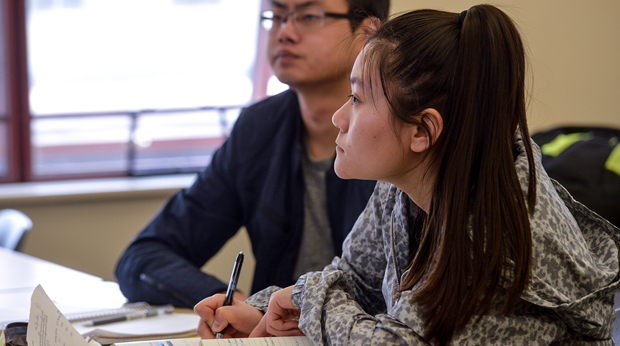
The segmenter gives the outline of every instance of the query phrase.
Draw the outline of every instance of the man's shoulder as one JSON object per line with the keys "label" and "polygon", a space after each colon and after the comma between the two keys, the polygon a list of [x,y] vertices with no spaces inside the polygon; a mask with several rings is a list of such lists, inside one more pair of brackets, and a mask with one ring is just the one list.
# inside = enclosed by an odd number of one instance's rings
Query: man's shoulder
{"label": "man's shoulder", "polygon": [[299,105],[296,93],[290,89],[279,94],[267,98],[245,108],[242,112],[238,120],[242,122],[262,122],[260,123],[279,121],[284,117],[291,117],[293,114],[301,116],[300,114]]}
{"label": "man's shoulder", "polygon": [[286,91],[256,103],[243,110],[239,116],[235,124],[232,132],[228,140],[230,146],[236,150],[242,151],[244,156],[249,155],[257,155],[268,152],[268,148],[272,148],[295,140],[299,136],[301,120],[301,115],[296,94],[292,91]]}

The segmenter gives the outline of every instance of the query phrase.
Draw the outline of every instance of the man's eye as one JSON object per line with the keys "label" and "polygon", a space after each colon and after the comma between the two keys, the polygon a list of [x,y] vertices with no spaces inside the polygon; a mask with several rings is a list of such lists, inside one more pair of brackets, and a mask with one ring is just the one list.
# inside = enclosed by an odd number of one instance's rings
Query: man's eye
{"label": "man's eye", "polygon": [[297,20],[301,22],[307,22],[305,23],[316,21],[317,21],[321,18],[319,16],[312,14],[302,14],[304,15],[300,15]]}

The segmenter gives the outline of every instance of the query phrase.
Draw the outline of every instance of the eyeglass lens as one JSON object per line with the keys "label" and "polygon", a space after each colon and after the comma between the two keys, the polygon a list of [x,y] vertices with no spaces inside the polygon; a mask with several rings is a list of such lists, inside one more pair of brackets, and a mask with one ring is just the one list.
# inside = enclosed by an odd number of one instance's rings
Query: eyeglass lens
{"label": "eyeglass lens", "polygon": [[291,12],[277,12],[269,10],[261,13],[261,23],[264,29],[271,30],[280,28],[287,22],[288,18],[292,19],[294,25],[299,29],[310,29],[322,27],[324,22],[325,14],[322,10],[314,9],[308,9],[304,10]]}

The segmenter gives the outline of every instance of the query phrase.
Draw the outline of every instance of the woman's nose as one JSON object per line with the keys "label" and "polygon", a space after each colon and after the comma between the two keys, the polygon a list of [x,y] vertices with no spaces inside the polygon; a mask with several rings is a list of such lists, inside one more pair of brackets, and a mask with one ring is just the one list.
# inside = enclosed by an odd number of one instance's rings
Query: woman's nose
{"label": "woman's nose", "polygon": [[341,108],[336,111],[332,117],[332,123],[333,123],[335,127],[339,128],[341,132],[346,132],[348,128],[348,119],[347,110],[348,112],[347,106],[348,102],[341,107]]}

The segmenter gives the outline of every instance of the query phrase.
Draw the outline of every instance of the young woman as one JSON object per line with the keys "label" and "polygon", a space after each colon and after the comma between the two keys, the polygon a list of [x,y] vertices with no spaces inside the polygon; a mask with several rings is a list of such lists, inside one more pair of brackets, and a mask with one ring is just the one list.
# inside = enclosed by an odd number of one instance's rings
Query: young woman
{"label": "young woman", "polygon": [[204,339],[223,329],[227,336],[250,336],[306,334],[315,344],[486,345],[536,345],[559,344],[584,345],[612,345],[613,298],[618,287],[620,230],[572,199],[565,189],[547,176],[540,162],[539,149],[530,141],[527,127],[524,84],[525,66],[523,44],[512,20],[494,6],[479,5],[459,14],[427,10],[409,12],[389,21],[369,38],[351,73],[352,96],[332,119],[339,130],[335,168],[339,177],[380,180],[366,208],[343,245],[343,254],[321,272],[307,273],[295,285],[282,290],[268,289],[230,307],[222,307],[223,296],[209,297],[194,308],[202,318],[198,331]]}

